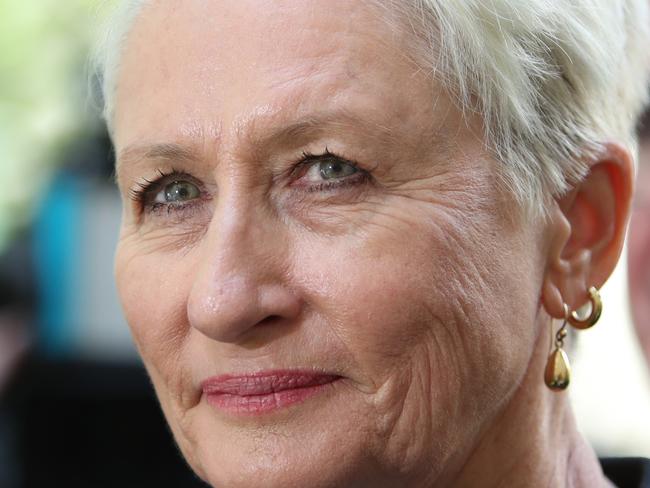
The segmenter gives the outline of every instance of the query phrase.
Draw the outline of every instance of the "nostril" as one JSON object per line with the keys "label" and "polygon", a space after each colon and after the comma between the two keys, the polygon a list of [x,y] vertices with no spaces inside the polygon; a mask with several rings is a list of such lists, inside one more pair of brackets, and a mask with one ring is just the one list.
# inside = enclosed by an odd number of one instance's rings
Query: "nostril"
{"label": "nostril", "polygon": [[277,323],[277,322],[282,320],[282,317],[278,315],[270,315],[261,320],[258,325],[271,325]]}

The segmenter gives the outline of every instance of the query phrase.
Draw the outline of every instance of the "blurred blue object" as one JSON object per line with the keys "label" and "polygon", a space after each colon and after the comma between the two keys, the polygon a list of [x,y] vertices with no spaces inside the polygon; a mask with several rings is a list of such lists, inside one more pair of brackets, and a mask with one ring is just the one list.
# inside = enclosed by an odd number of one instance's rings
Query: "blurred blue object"
{"label": "blurred blue object", "polygon": [[68,352],[72,346],[74,335],[73,324],[78,320],[75,316],[75,298],[73,294],[73,284],[79,279],[75,274],[80,271],[74,258],[79,255],[81,239],[81,207],[83,203],[83,185],[71,174],[61,173],[53,182],[49,192],[44,200],[34,223],[33,232],[34,255],[38,287],[38,306],[37,325],[39,333],[39,345],[47,354],[58,355]]}
{"label": "blurred blue object", "polygon": [[37,288],[37,346],[40,352],[51,357],[69,356],[132,361],[136,356],[127,327],[122,315],[114,284],[112,263],[115,244],[118,236],[121,207],[118,192],[111,183],[77,174],[70,171],[63,171],[54,179],[35,220],[33,231],[33,247]]}

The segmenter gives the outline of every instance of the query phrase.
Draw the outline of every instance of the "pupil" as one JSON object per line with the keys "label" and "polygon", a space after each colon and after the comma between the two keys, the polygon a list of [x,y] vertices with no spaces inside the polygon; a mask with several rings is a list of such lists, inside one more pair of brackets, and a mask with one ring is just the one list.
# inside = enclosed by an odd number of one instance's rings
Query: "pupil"
{"label": "pupil", "polygon": [[341,163],[337,161],[330,161],[325,163],[323,168],[321,169],[321,173],[324,178],[335,178],[341,175],[343,171],[343,167]]}
{"label": "pupil", "polygon": [[191,187],[187,183],[181,182],[174,182],[168,186],[166,193],[167,200],[172,202],[186,200],[192,198],[192,194]]}

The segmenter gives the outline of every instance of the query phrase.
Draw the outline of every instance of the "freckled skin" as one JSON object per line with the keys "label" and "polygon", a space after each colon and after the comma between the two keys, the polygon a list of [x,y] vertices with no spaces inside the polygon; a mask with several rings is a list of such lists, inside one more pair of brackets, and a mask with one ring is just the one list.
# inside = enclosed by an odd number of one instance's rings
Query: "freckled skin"
{"label": "freckled skin", "polygon": [[[448,95],[403,55],[409,40],[384,25],[376,12],[362,2],[249,1],[219,2],[156,0],[136,22],[127,44],[117,90],[115,143],[118,154],[135,143],[176,143],[195,149],[197,161],[173,163],[205,186],[208,195],[180,219],[170,214],[142,215],[127,193],[139,181],[170,169],[171,163],[152,160],[118,163],[118,180],[124,196],[124,216],[116,260],[116,277],[124,310],[174,436],[194,471],[215,487],[316,487],[449,486],[495,419],[507,408],[526,372],[538,337],[539,292],[544,274],[544,245],[541,226],[512,220],[512,202],[496,188],[496,164],[484,150],[479,119],[464,120]],[[200,382],[210,376],[280,368],[314,368],[344,376],[329,392],[287,410],[254,419],[232,419],[216,411],[201,398]],[[286,165],[306,151],[317,154],[327,148],[371,172],[369,183],[327,192],[304,192],[286,176]],[[342,123],[294,146],[257,142],[260,134],[322,110],[345,110],[364,122],[362,126]]]}

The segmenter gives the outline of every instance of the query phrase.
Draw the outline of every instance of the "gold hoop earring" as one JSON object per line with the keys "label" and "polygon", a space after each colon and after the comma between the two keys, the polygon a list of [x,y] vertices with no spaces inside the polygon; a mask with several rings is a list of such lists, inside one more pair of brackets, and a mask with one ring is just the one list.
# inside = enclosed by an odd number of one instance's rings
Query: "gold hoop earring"
{"label": "gold hoop earring", "polygon": [[545,384],[553,391],[562,391],[566,389],[570,382],[571,371],[568,357],[563,348],[564,340],[567,335],[567,325],[570,316],[568,306],[563,303],[565,315],[563,323],[557,333],[553,335],[553,321],[551,318],[551,344],[555,344],[555,348],[548,357],[545,369],[544,376]]}
{"label": "gold hoop earring", "polygon": [[576,311],[572,311],[568,319],[570,324],[574,327],[581,330],[587,329],[596,324],[600,317],[602,312],[602,301],[598,290],[593,286],[591,286],[588,291],[590,297],[591,307],[591,312],[587,318],[580,318]]}

